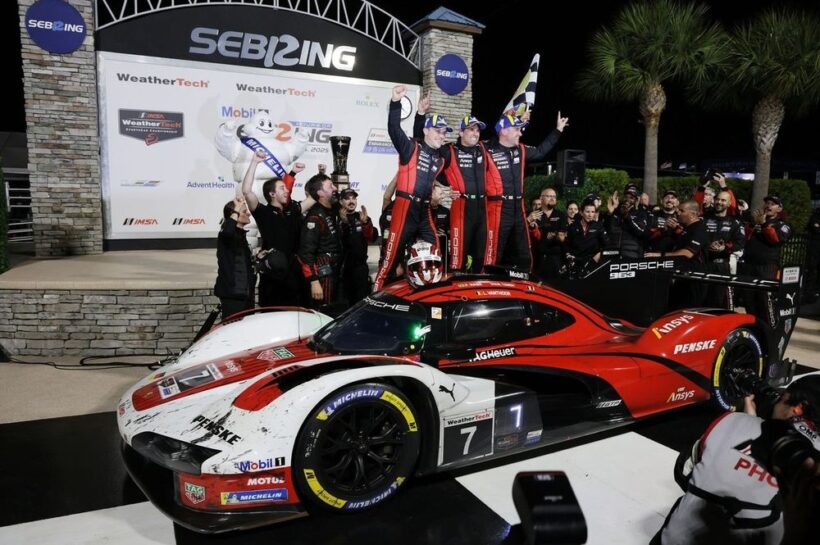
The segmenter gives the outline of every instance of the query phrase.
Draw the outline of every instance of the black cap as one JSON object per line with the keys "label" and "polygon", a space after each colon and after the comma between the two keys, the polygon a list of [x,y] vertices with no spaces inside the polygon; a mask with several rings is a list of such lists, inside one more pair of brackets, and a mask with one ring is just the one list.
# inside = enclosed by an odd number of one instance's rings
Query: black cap
{"label": "black cap", "polygon": [[640,194],[638,190],[637,185],[633,184],[634,183],[630,183],[625,186],[624,193],[627,194],[631,194],[636,197]]}
{"label": "black cap", "polygon": [[595,193],[590,193],[585,196],[584,201],[590,200],[593,201],[597,200],[601,200],[599,196]]}
{"label": "black cap", "polygon": [[780,197],[772,194],[773,195],[767,195],[763,200],[764,202],[769,201],[770,201],[778,205],[782,206],[782,203]]}
{"label": "black cap", "polygon": [[678,197],[677,192],[671,189],[667,189],[663,194],[664,199],[666,196],[671,195],[675,197],[676,198]]}
{"label": "black cap", "polygon": [[346,188],[339,193],[339,199],[345,199],[351,197],[349,196],[358,197],[358,194],[354,189],[350,188]]}

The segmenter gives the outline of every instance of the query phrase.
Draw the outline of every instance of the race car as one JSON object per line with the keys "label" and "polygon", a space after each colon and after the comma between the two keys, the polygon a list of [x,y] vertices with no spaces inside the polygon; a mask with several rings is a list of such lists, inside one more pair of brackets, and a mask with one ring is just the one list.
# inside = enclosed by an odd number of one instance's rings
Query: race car
{"label": "race car", "polygon": [[[150,500],[177,523],[206,534],[245,529],[302,516],[316,509],[344,512],[362,511],[390,499],[413,477],[448,470],[579,437],[712,398],[728,407],[742,398],[735,380],[741,373],[785,381],[789,373],[776,338],[779,330],[749,315],[714,309],[687,309],[666,314],[645,328],[604,315],[561,291],[529,280],[458,275],[419,290],[400,282],[364,299],[334,321],[313,311],[289,309],[243,316],[211,330],[175,361],[137,383],[124,395],[117,412],[128,471]],[[783,274],[778,305],[794,301],[800,275]],[[776,314],[789,320],[793,310],[782,306]]]}

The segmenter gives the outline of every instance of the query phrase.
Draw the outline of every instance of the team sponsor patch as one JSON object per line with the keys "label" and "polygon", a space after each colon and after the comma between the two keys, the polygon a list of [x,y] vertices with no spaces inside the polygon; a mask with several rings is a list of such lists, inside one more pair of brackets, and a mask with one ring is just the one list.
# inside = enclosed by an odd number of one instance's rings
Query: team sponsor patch
{"label": "team sponsor patch", "polygon": [[618,406],[622,403],[622,400],[618,399],[620,400],[614,400],[601,402],[595,405],[595,408],[599,409],[606,408],[610,408]]}
{"label": "team sponsor patch", "polygon": [[513,347],[508,347],[506,348],[486,350],[477,352],[475,356],[470,360],[472,362],[477,361],[481,361],[506,357],[512,356],[516,354],[516,349]]}
{"label": "team sponsor patch", "polygon": [[511,292],[502,290],[477,290],[476,293],[477,296],[511,296]]}
{"label": "team sponsor patch", "polygon": [[455,426],[491,419],[493,416],[492,410],[487,410],[472,414],[462,415],[445,419],[445,427]]}
{"label": "team sponsor patch", "polygon": [[286,488],[271,489],[233,492],[220,492],[221,505],[232,505],[254,503],[268,503],[286,501],[288,500],[288,493]]}
{"label": "team sponsor patch", "polygon": [[694,390],[686,390],[684,386],[680,387],[667,398],[666,403],[670,403],[686,401],[694,397]]}
{"label": "team sponsor patch", "polygon": [[294,354],[284,347],[277,347],[263,351],[256,358],[260,360],[271,361],[276,361],[290,358],[294,357]]}
{"label": "team sponsor patch", "polygon": [[[285,466],[286,461],[285,457],[276,457],[274,458],[252,460],[245,460],[234,463],[234,468],[244,473],[268,470],[277,467]],[[272,482],[269,484],[276,484]]]}
{"label": "team sponsor patch", "polygon": [[535,430],[527,432],[525,441],[525,445],[536,443],[540,441],[542,434],[542,430]]}
{"label": "team sponsor patch", "polygon": [[285,484],[285,479],[283,475],[273,474],[275,475],[248,478],[247,482],[247,486],[270,485]]}
{"label": "team sponsor patch", "polygon": [[675,345],[673,354],[697,352],[714,348],[717,340],[713,340],[701,341],[679,344]]}
{"label": "team sponsor patch", "polygon": [[431,318],[434,319],[438,319],[438,320],[442,319],[442,309],[439,307],[432,307],[431,310]]}
{"label": "team sponsor patch", "polygon": [[184,493],[186,498],[190,501],[195,504],[201,503],[205,498],[205,494],[206,490],[204,486],[199,485],[195,485],[184,481]]}
{"label": "team sponsor patch", "polygon": [[694,320],[694,316],[687,314],[685,314],[673,319],[659,327],[652,328],[652,332],[660,339],[665,334],[667,334],[679,327],[688,324]]}
{"label": "team sponsor patch", "polygon": [[162,399],[165,399],[174,396],[180,392],[178,385],[173,377],[169,377],[162,380],[159,384],[159,392]]}
{"label": "team sponsor patch", "polygon": [[787,267],[783,269],[782,276],[782,283],[787,284],[798,283],[800,276],[800,267]]}

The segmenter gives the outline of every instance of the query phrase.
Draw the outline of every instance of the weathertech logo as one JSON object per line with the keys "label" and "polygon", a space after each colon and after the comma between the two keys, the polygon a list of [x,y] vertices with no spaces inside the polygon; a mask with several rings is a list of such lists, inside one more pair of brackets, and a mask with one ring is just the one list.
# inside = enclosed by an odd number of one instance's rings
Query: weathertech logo
{"label": "weathertech logo", "polygon": [[158,225],[157,219],[153,218],[126,218],[121,225],[131,225],[135,226],[148,225]]}
{"label": "weathertech logo", "polygon": [[205,225],[206,223],[203,218],[174,218],[172,225]]}

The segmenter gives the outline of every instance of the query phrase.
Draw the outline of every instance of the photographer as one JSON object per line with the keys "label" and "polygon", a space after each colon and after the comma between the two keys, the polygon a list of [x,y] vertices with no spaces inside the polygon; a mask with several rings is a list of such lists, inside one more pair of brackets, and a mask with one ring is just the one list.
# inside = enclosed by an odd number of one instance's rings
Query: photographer
{"label": "photographer", "polygon": [[[811,375],[795,381],[776,399],[769,415],[765,402],[778,394],[755,378],[755,394],[746,398],[744,412],[727,412],[713,422],[692,449],[692,455],[688,463],[694,464],[689,475],[676,474],[676,479],[687,492],[675,504],[660,531],[651,541],[655,545],[714,543],[727,544],[753,543],[777,545],[783,535],[783,523],[778,485],[791,483],[806,457],[818,458],[817,424],[820,420],[820,375]],[[755,397],[760,397],[762,407],[755,408]],[[755,414],[767,415],[763,419]]]}

